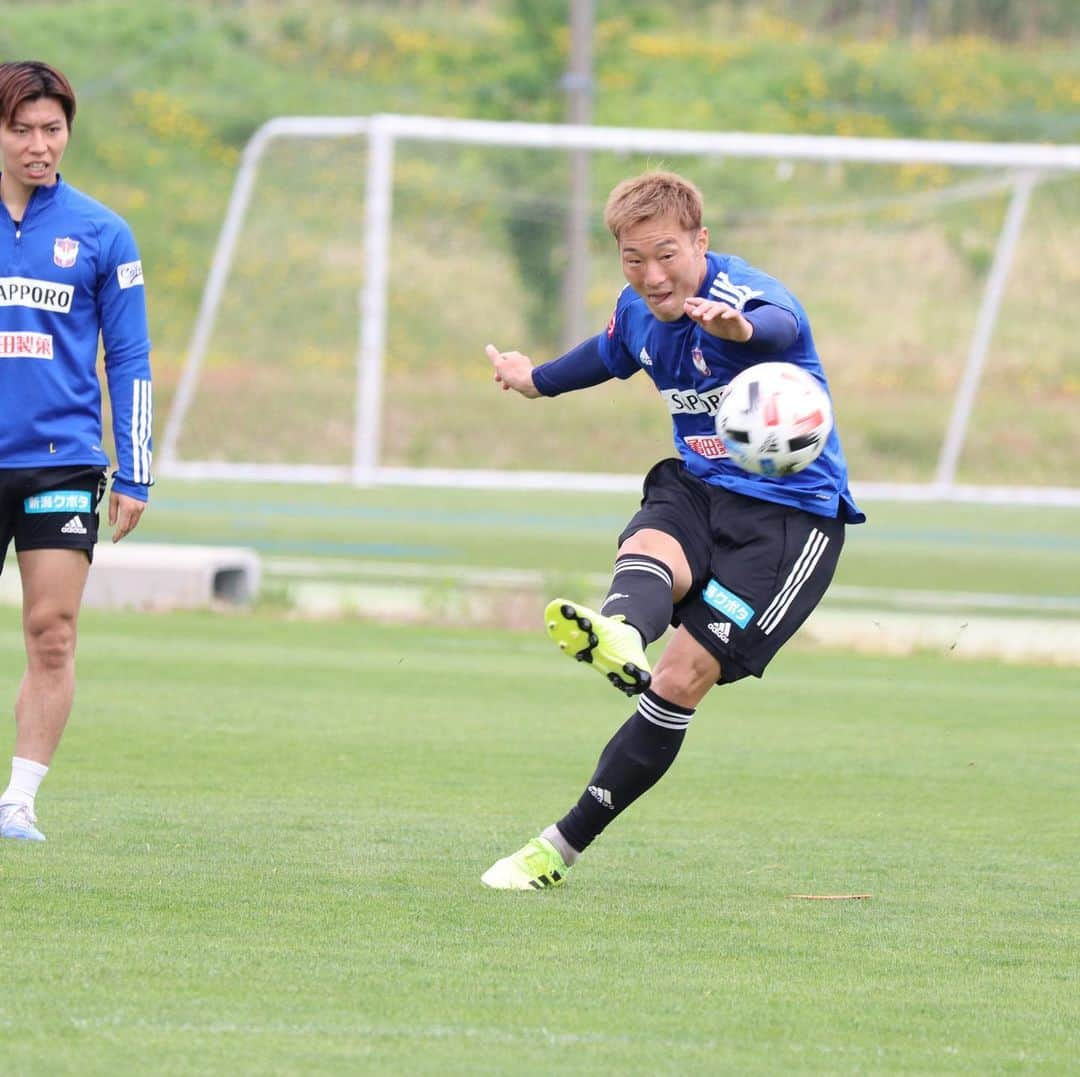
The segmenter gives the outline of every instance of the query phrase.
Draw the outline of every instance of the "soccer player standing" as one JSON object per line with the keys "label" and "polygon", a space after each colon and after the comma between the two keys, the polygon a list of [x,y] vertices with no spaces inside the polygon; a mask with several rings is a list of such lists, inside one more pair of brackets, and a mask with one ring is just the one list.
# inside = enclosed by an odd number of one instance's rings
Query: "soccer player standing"
{"label": "soccer player standing", "polygon": [[65,75],[39,61],[0,63],[0,341],[0,569],[13,539],[23,591],[22,616],[27,665],[15,702],[16,739],[10,782],[0,797],[0,837],[44,841],[36,825],[35,796],[61,738],[73,704],[77,620],[98,530],[98,506],[106,491],[109,460],[102,448],[102,402],[96,364],[100,337],[112,411],[117,463],[107,504],[115,543],[137,526],[151,486],[151,391],[150,350],[141,262],[132,233],[121,217],[65,182],[57,171],[71,132],[77,101]]}
{"label": "soccer player standing", "polygon": [[[528,398],[552,396],[644,371],[653,380],[672,416],[677,458],[660,461],[645,477],[641,507],[620,535],[611,586],[599,613],[567,599],[553,600],[545,611],[548,633],[564,652],[588,664],[637,701],[637,708],[606,745],[586,788],[567,814],[515,853],[497,861],[481,877],[488,887],[512,890],[541,889],[562,883],[570,866],[611,821],[663,777],[678,752],[696,708],[713,685],[731,683],[751,674],[758,677],[819,602],[833,576],[848,524],[865,520],[848,491],[846,464],[835,428],[817,460],[801,472],[781,478],[754,475],[734,466],[716,435],[714,419],[726,385],[741,369],[766,360],[795,363],[826,384],[806,313],[783,284],[733,255],[710,251],[699,189],[675,173],[656,171],[620,183],[609,196],[604,222],[615,237],[626,282],[606,331],[540,367],[520,352],[487,347],[497,383]],[[644,650],[672,625],[677,629],[652,670]]]}

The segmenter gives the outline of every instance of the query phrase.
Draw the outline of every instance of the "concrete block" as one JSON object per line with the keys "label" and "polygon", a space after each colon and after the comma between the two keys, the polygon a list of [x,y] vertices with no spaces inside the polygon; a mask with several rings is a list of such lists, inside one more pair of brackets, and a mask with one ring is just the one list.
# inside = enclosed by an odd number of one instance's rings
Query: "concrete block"
{"label": "concrete block", "polygon": [[[84,595],[83,607],[102,609],[187,609],[244,605],[254,601],[259,592],[262,574],[261,557],[251,548],[195,546],[132,542],[128,540],[114,545],[106,540],[96,547]],[[0,600],[15,604],[22,603],[14,550],[10,550],[0,582]]]}

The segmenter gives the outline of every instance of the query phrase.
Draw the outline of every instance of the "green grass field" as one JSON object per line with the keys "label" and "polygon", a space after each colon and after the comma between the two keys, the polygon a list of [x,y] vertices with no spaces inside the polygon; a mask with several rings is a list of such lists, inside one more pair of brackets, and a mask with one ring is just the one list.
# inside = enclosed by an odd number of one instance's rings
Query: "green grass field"
{"label": "green grass field", "polygon": [[[541,634],[454,615],[475,573],[501,575],[506,625],[536,625],[536,603],[558,590],[596,596],[636,496],[199,484],[162,479],[134,541],[251,545],[265,558],[264,596],[250,612],[83,615],[76,713],[37,804],[46,845],[0,842],[4,990],[0,995],[0,1074],[244,1074],[1074,1074],[1080,1057],[1077,667],[962,660],[945,646],[908,657],[873,657],[791,644],[761,681],[717,691],[701,707],[673,772],[599,840],[559,892],[507,896],[483,890],[479,873],[569,807],[629,704],[588,672],[558,657]],[[7,56],[51,59],[73,77],[81,105],[64,175],[131,221],[148,271],[158,414],[167,416],[243,146],[271,115],[397,112],[548,121],[563,118],[567,35],[543,4],[345,4],[269,5],[78,0],[5,7]],[[716,243],[776,271],[806,302],[840,402],[849,457],[865,478],[928,479],[1006,205],[1001,194],[941,204],[962,177],[942,169],[868,169],[686,161],[707,180]],[[624,4],[597,13],[595,123],[823,134],[1073,143],[1077,136],[1075,36],[1009,44],[965,36],[920,42],[862,36],[852,24],[809,30],[759,4],[686,11]],[[618,386],[621,422],[610,422],[607,387],[546,407],[494,401],[483,343],[534,350],[558,338],[555,301],[541,327],[528,304],[561,270],[541,232],[531,261],[507,228],[520,215],[513,157],[398,147],[384,455],[393,464],[580,467],[574,429],[590,429],[589,458],[633,471],[671,444],[667,420],[643,385]],[[361,156],[307,142],[267,161],[180,455],[346,463],[352,451],[356,290],[363,276]],[[1080,623],[1080,510],[869,504],[870,525],[852,530],[828,605],[875,623],[890,608],[966,620],[1003,607],[1023,635]],[[1062,484],[1076,474],[1080,372],[1075,359],[1076,177],[1039,185],[1021,239],[1002,314],[959,472],[963,481]],[[295,606],[303,587],[419,590],[424,625],[302,619]],[[600,329],[619,286],[598,209],[623,160],[594,155],[590,308]],[[18,609],[0,604],[0,698],[9,713],[23,661]],[[415,287],[447,282],[435,317],[416,316]],[[866,901],[803,901],[791,894],[858,892]]]}
{"label": "green grass field", "polygon": [[[1070,1073],[1078,1053],[1076,820],[1079,814],[1075,709],[1080,671],[787,651],[764,680],[717,691],[696,715],[683,755],[663,783],[611,827],[555,893],[512,895],[484,891],[479,872],[570,806],[628,704],[589,672],[559,658],[539,634],[303,622],[276,615],[136,615],[84,613],[77,713],[37,804],[49,843],[0,845],[5,914],[0,1050],[6,1072],[23,1074],[390,1073]],[[0,680],[12,691],[21,667],[17,615],[0,618]],[[862,902],[799,901],[791,893],[872,893]]]}
{"label": "green grass field", "polygon": [[[269,559],[304,559],[322,565],[322,574],[346,578],[375,561],[392,580],[395,566],[425,565],[434,578],[453,585],[463,566],[534,572],[551,588],[580,586],[583,580],[610,572],[618,534],[638,504],[638,495],[552,492],[329,487],[184,482],[162,480],[134,540],[252,546]],[[867,503],[868,524],[850,529],[835,584],[907,592],[935,589],[948,593],[998,593],[1068,599],[1080,609],[1080,510],[971,505]],[[271,580],[289,572],[272,564]]]}

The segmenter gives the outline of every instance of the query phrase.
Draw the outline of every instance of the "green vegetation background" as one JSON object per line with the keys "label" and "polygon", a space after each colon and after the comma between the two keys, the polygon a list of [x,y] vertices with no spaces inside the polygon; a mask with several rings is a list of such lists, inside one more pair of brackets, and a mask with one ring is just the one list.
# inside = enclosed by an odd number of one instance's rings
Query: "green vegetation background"
{"label": "green vegetation background", "polygon": [[[123,2],[2,4],[1,54],[49,59],[71,75],[81,103],[64,175],[126,216],[139,238],[149,283],[160,428],[169,408],[243,148],[256,128],[275,115],[359,115],[386,112],[541,121],[563,120],[569,43],[566,0],[449,3]],[[927,138],[1074,142],[1080,139],[1080,72],[1076,19],[1068,4],[933,4],[921,33],[903,32],[926,4],[884,4],[893,22],[861,3],[651,5],[596,3],[593,120],[602,125]],[[715,243],[778,270],[807,303],[828,354],[857,478],[918,479],[932,468],[1005,205],[1004,195],[898,235],[849,227],[792,236],[716,213]],[[428,266],[396,251],[388,387],[394,422],[384,445],[388,463],[526,466],[537,451],[557,467],[563,441],[541,408],[504,409],[506,453],[495,460],[474,430],[494,413],[480,348],[489,335],[545,358],[558,344],[550,315],[558,287],[562,219],[511,207],[503,232],[492,227],[483,192],[445,192],[449,225],[433,217],[441,164],[402,154],[397,235],[440,243],[437,272],[470,285],[449,293],[450,307],[424,319],[412,315],[410,288]],[[242,241],[242,260],[267,291],[257,298],[231,292],[247,314],[245,344],[211,360],[182,451],[251,460],[257,445],[278,460],[344,463],[350,458],[355,288],[343,289],[332,312],[294,290],[305,276],[325,298],[324,264],[302,272],[272,265],[287,245],[280,230],[293,219],[312,229],[309,256],[358,281],[363,268],[356,222],[339,221],[344,187],[362,197],[362,162],[313,150],[278,161],[284,219]],[[962,479],[1064,483],[1077,462],[1080,310],[1067,301],[1079,281],[1080,182],[1073,178],[1038,190],[1005,316],[999,326]],[[596,422],[610,404],[605,389],[559,405],[566,422],[591,421],[603,470],[635,470],[664,451],[667,421],[636,384],[635,409],[620,426]],[[775,207],[786,197],[769,171],[746,164],[718,175],[735,199],[752,188]],[[889,181],[907,192],[942,187],[958,179],[940,170],[915,168]],[[407,401],[420,377],[434,395],[464,394],[420,421]],[[280,328],[304,323],[339,349],[297,348]],[[590,312],[608,310],[618,281],[610,268],[589,295]],[[876,193],[881,173],[849,175],[843,198]],[[299,423],[263,437],[265,417],[291,414]],[[909,306],[904,289],[912,274],[926,273],[917,307]],[[237,406],[238,385],[262,402],[250,415]],[[798,254],[823,240],[823,271]],[[259,335],[259,326],[289,349],[279,361]],[[643,447],[630,460],[620,455],[629,428]],[[501,175],[511,185],[522,161],[506,160]],[[887,309],[868,323],[860,309],[876,303]],[[409,200],[419,175],[435,186]],[[827,179],[799,173],[809,190]],[[941,354],[923,354],[929,338]]]}

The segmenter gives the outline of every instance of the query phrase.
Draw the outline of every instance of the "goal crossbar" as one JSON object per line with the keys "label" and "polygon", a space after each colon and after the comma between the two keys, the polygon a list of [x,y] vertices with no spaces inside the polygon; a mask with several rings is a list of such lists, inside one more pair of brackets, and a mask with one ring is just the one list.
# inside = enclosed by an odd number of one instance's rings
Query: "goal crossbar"
{"label": "goal crossbar", "polygon": [[[869,483],[858,487],[865,495],[899,499],[978,500],[1080,506],[1080,489],[961,486],[955,482],[956,468],[1015,251],[1034,186],[1044,177],[1080,171],[1080,145],[970,142],[731,132],[711,132],[526,123],[387,114],[351,117],[276,117],[256,130],[243,153],[158,456],[158,472],[163,476],[375,485],[406,485],[586,489],[635,489],[640,479],[621,475],[387,467],[380,462],[381,419],[389,290],[389,260],[395,142],[405,141],[566,150],[889,164],[921,164],[1005,170],[1013,194],[998,241],[934,479],[931,483]],[[281,138],[351,138],[366,137],[368,152],[365,186],[365,276],[360,295],[361,325],[355,357],[357,394],[354,417],[353,464],[349,467],[184,461],[178,457],[179,436],[194,395],[242,228],[250,205],[259,163],[270,143]]]}

